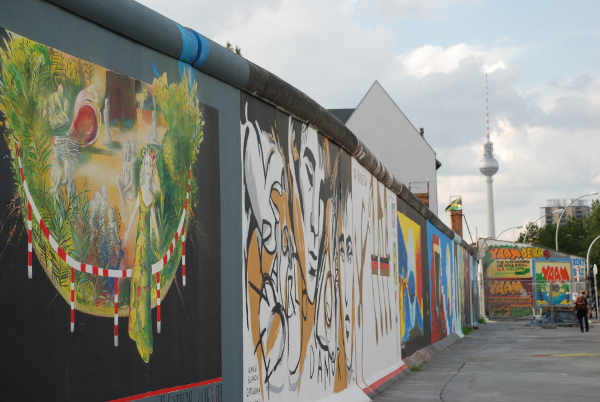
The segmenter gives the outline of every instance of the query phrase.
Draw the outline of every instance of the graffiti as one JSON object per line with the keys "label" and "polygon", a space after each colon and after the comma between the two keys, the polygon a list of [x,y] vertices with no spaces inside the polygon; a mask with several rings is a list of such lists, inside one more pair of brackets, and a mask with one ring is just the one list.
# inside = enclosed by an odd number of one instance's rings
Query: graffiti
{"label": "graffiti", "polygon": [[491,295],[521,295],[525,293],[525,290],[522,285],[521,281],[498,281],[496,282],[489,282],[487,285],[489,289],[488,290]]}
{"label": "graffiti", "polygon": [[[141,359],[147,363],[153,350],[152,309],[157,308],[157,332],[160,332],[160,306],[173,281],[185,247],[183,243],[189,218],[189,204],[195,204],[196,179],[192,171],[203,137],[203,117],[196,95],[196,84],[185,75],[180,82],[168,82],[166,74],[155,78],[151,85],[126,77],[9,32],[4,47],[0,54],[1,69],[12,73],[0,75],[0,109],[7,111],[4,137],[12,155],[11,167],[17,180],[23,218],[30,226],[29,241],[41,265],[59,294],[71,305],[71,331],[74,331],[74,311],[105,317],[115,317],[115,347],[118,343],[118,317],[129,317],[129,335],[136,342]],[[20,102],[19,99],[39,99],[39,102]],[[155,129],[154,142],[147,134]],[[151,124],[152,109],[157,111]]]}
{"label": "graffiti", "polygon": [[494,317],[520,317],[532,314],[533,300],[533,291],[531,278],[521,280],[487,280],[485,283],[485,298],[487,305],[490,314]]}
{"label": "graffiti", "polygon": [[488,251],[490,254],[492,259],[509,259],[507,260],[523,259],[540,258],[544,257],[544,249],[537,247],[528,247],[508,246],[504,246],[498,247],[494,246],[489,248]]}
{"label": "graffiti", "polygon": [[542,274],[544,279],[548,281],[569,281],[570,279],[569,270],[565,267],[547,266],[543,266],[541,269]]}
{"label": "graffiti", "polygon": [[568,304],[570,301],[570,281],[571,263],[564,261],[535,261],[536,279],[536,304],[543,305],[550,303],[557,304]]}
{"label": "graffiti", "polygon": [[486,277],[491,278],[508,278],[531,277],[531,260],[495,260],[490,262],[486,270]]}
{"label": "graffiti", "polygon": [[421,227],[403,214],[398,212],[399,269],[398,279],[399,285],[399,298],[401,317],[401,340],[403,344],[410,340],[423,336],[424,332],[423,313],[423,301],[422,276],[420,272],[420,268],[422,263],[421,242]]}
{"label": "graffiti", "polygon": [[247,238],[245,251],[247,284],[246,299],[246,326],[256,361],[259,393],[265,399],[283,397],[282,390],[300,390],[302,381],[321,384],[322,389],[345,389],[353,371],[354,303],[354,249],[352,235],[352,202],[350,184],[350,159],[310,127],[276,113],[272,115],[257,102],[245,101],[240,129],[243,137],[244,184]]}

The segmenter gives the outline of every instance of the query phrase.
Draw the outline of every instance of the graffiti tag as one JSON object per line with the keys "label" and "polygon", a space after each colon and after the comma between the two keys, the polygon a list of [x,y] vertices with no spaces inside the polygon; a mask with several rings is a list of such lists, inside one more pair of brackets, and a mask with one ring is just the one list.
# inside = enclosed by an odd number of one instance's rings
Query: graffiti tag
{"label": "graffiti tag", "polygon": [[569,271],[567,267],[547,266],[542,266],[541,270],[543,278],[549,281],[570,281]]}
{"label": "graffiti tag", "polygon": [[492,282],[488,284],[489,288],[489,293],[492,295],[507,295],[522,294],[526,294],[526,292],[522,285],[521,281],[500,281],[496,282]]}
{"label": "graffiti tag", "polygon": [[511,259],[509,260],[521,259],[542,258],[544,255],[544,249],[537,247],[492,247],[488,249],[493,259]]}

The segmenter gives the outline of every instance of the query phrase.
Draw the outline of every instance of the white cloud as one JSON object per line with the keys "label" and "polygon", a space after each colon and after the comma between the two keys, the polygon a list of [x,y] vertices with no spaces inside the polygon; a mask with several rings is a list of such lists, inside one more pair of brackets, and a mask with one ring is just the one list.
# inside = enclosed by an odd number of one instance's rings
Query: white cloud
{"label": "white cloud", "polygon": [[[524,84],[524,75],[540,77],[549,64],[536,64],[537,58],[567,66],[569,61],[547,52],[555,48],[521,38],[518,25],[507,30],[500,19],[486,41],[467,27],[456,26],[459,39],[439,45],[419,41],[419,35],[409,38],[399,35],[404,20],[418,25],[418,19],[443,20],[449,10],[458,8],[462,11],[486,7],[482,1],[358,0],[274,0],[241,2],[232,0],[218,2],[141,0],[156,10],[223,45],[228,41],[240,47],[245,57],[285,80],[327,108],[356,107],[374,81],[378,80],[415,126],[425,128],[425,138],[436,152],[443,166],[438,172],[440,218],[447,223],[449,219],[443,209],[450,195],[462,194],[464,211],[473,232],[477,226],[480,235],[486,231],[486,205],[485,178],[478,172],[485,139],[485,73],[488,72],[490,129],[500,170],[493,178],[497,232],[539,218],[539,208],[550,198],[571,198],[600,189],[600,159],[596,155],[600,145],[600,80],[594,56],[600,54],[597,41],[583,39],[589,30],[582,27],[579,35],[562,45],[574,47],[586,42],[597,47],[578,52],[588,58],[575,61],[577,73],[569,74],[568,68],[552,70],[561,73],[551,79],[536,79],[535,87]],[[535,31],[539,35],[546,31],[559,34],[562,27],[537,25]],[[400,39],[407,51],[395,54],[394,49]]]}

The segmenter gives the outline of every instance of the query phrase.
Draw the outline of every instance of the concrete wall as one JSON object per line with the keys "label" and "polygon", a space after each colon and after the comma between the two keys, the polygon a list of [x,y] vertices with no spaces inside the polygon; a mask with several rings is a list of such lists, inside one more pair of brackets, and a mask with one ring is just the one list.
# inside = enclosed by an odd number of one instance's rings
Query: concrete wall
{"label": "concrete wall", "polygon": [[23,0],[17,3],[1,1],[0,27],[3,44],[0,50],[0,263],[4,272],[0,287],[0,310],[5,324],[0,332],[1,354],[8,367],[2,378],[2,400],[165,400],[277,400],[368,399],[408,369],[403,360],[430,344],[461,335],[461,327],[473,323],[472,292],[459,290],[474,277],[474,252],[403,186],[346,127],[304,94],[269,73],[201,36],[131,1]]}

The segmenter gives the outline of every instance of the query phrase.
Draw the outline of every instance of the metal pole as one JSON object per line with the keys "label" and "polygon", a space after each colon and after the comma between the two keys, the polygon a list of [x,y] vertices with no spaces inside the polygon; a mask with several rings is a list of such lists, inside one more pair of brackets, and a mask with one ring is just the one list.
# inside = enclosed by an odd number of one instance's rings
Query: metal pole
{"label": "metal pole", "polygon": [[600,236],[597,236],[592,242],[588,248],[586,260],[586,266],[585,279],[586,291],[587,289],[587,284],[589,276],[589,266],[590,268],[589,258],[591,250],[592,247],[597,240],[600,239]]}
{"label": "metal pole", "polygon": [[551,325],[555,326],[554,315],[554,306],[552,286],[554,282],[552,281],[553,282],[548,282],[549,284],[549,299],[551,315]]}
{"label": "metal pole", "polygon": [[598,312],[599,308],[598,303],[598,292],[597,277],[598,269],[596,264],[595,263],[593,269],[595,288],[595,293],[594,298],[595,296],[596,315],[596,319],[598,319]]}

